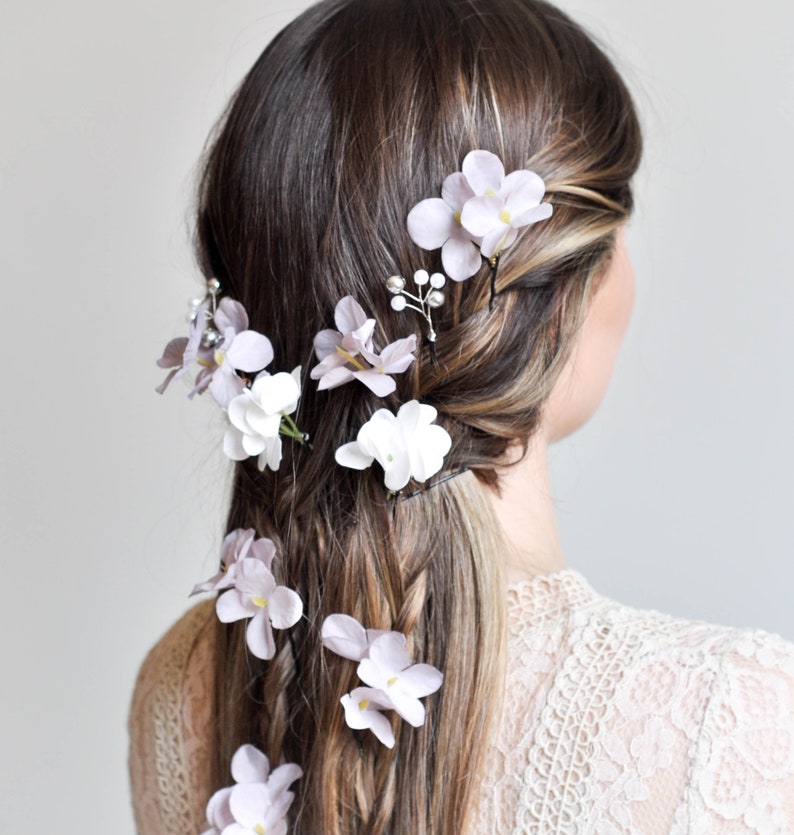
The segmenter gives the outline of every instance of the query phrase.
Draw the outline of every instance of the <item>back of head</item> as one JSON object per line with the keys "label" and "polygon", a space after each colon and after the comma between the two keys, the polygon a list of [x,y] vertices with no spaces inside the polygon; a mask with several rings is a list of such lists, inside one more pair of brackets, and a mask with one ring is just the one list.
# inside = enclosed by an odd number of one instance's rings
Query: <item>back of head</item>
{"label": "back of head", "polygon": [[[350,294],[376,319],[382,344],[415,332],[422,342],[421,322],[390,310],[387,276],[441,268],[439,253],[420,250],[406,232],[406,215],[420,200],[438,194],[441,183],[473,148],[493,151],[509,171],[529,168],[544,179],[553,217],[524,231],[499,260],[496,303],[490,310],[488,265],[468,281],[447,284],[445,305],[437,311],[435,357],[424,348],[385,403],[361,385],[320,392],[304,382],[297,422],[312,438],[313,450],[287,444],[280,470],[259,472],[253,460],[237,464],[228,528],[252,527],[278,545],[277,579],[301,593],[308,616],[293,629],[295,653],[282,634],[275,660],[259,666],[247,653],[240,624],[219,627],[216,783],[226,784],[230,754],[243,742],[257,743],[272,759],[299,763],[305,772],[293,810],[295,831],[310,833],[462,832],[497,699],[503,653],[503,602],[498,531],[484,491],[499,488],[494,467],[511,443],[525,443],[538,426],[543,404],[566,359],[597,277],[631,208],[630,180],[640,159],[639,127],[628,92],[607,58],[566,15],[538,0],[324,0],[278,34],[244,80],[209,147],[201,186],[197,240],[203,271],[220,279],[225,294],[244,303],[253,328],[270,336],[278,368],[311,367],[314,333],[332,325],[335,303]],[[338,699],[355,686],[355,664],[322,655],[318,625],[332,612],[346,612],[368,626],[405,632],[413,654],[444,671],[444,687],[429,701],[425,726],[395,725],[396,747],[391,751],[369,738],[358,743],[344,722]],[[433,405],[453,441],[444,472],[469,471],[415,497],[387,500],[381,474],[335,466],[334,454],[379,407],[395,409],[412,398]]]}

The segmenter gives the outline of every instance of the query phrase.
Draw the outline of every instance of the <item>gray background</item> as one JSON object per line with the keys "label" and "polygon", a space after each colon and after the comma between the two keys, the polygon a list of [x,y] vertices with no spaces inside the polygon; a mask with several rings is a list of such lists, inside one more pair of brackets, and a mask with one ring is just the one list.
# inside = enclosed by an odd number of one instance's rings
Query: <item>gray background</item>
{"label": "gray background", "polygon": [[[0,624],[4,668],[0,717],[0,831],[133,832],[125,766],[125,718],[135,673],[148,647],[187,606],[186,593],[215,563],[229,467],[219,451],[221,424],[208,402],[187,403],[178,388],[160,399],[152,390],[162,377],[153,364],[166,340],[181,328],[185,303],[198,286],[187,239],[194,167],[206,135],[237,81],[268,41],[304,4],[238,0],[75,1],[4,4],[0,40],[3,129],[0,133],[0,239],[3,273],[2,536],[7,586]],[[562,4],[610,47],[632,86],[643,114],[648,147],[629,238],[639,279],[636,312],[610,393],[595,420],[551,456],[562,532],[569,558],[601,591],[635,605],[734,625],[764,627],[794,640],[792,544],[792,362],[794,355],[791,253],[794,126],[794,5],[771,1],[718,3],[707,0],[567,0]]]}

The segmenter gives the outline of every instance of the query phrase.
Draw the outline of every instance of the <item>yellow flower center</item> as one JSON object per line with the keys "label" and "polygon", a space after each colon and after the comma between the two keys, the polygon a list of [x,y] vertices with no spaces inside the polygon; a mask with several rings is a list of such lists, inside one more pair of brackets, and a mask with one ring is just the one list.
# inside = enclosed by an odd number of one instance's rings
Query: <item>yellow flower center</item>
{"label": "yellow flower center", "polygon": [[511,214],[506,208],[501,211],[499,216],[501,221],[507,225],[509,225],[511,218]]}
{"label": "yellow flower center", "polygon": [[361,711],[365,711],[367,709],[370,702],[366,699],[364,699],[359,702],[359,708]]}
{"label": "yellow flower center", "polygon": [[349,362],[354,365],[357,369],[362,371],[366,370],[365,366],[355,359],[355,357],[348,352],[344,350],[341,346],[337,346],[336,351],[341,355]]}
{"label": "yellow flower center", "polygon": [[485,196],[492,196],[496,194],[496,192],[492,187],[488,187],[485,192]]}
{"label": "yellow flower center", "polygon": [[252,597],[252,603],[256,606],[262,608],[266,607],[268,604],[268,600],[258,597]]}
{"label": "yellow flower center", "polygon": [[257,835],[265,835],[265,828],[261,824],[257,824],[254,828],[255,833],[257,833]]}
{"label": "yellow flower center", "polygon": [[215,362],[219,367],[223,363],[224,359],[224,353],[219,349],[214,350],[214,358]]}
{"label": "yellow flower center", "polygon": [[454,213],[454,218],[456,222],[460,227],[461,223],[461,212],[457,211],[455,212]]}
{"label": "yellow flower center", "polygon": [[388,680],[387,685],[389,687],[393,686],[398,680],[398,676],[394,676]]}

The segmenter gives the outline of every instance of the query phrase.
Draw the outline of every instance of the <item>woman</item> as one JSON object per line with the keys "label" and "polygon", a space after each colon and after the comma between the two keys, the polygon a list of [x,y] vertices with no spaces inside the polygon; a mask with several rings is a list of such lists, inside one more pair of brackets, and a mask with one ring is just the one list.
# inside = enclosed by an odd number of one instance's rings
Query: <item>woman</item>
{"label": "woman", "polygon": [[[176,374],[197,357],[199,380],[230,416],[225,448],[237,464],[221,573],[200,588],[222,590],[217,602],[197,606],[154,648],[140,677],[131,719],[133,787],[141,832],[199,832],[207,808],[211,832],[295,831],[308,833],[523,832],[784,832],[794,828],[794,654],[787,644],[759,633],[740,633],[633,611],[597,596],[579,575],[564,568],[547,486],[546,447],[587,420],[604,392],[631,307],[632,276],[621,233],[632,207],[630,183],[640,158],[640,132],[630,97],[610,62],[579,28],[553,7],[531,0],[326,0],[289,25],[264,52],[236,95],[208,151],[200,193],[196,243],[203,272],[213,282],[191,332],[160,360]],[[394,472],[411,431],[386,453],[373,440],[376,411],[406,407],[436,409],[435,433],[399,475]],[[422,694],[402,704],[369,676],[384,645],[404,640],[410,663],[425,664]],[[270,598],[242,588],[257,547]],[[289,769],[269,784],[262,754]],[[273,384],[287,394],[270,412],[264,388]],[[433,421],[426,409],[412,426],[418,438]],[[274,415],[281,437],[260,429]]]}

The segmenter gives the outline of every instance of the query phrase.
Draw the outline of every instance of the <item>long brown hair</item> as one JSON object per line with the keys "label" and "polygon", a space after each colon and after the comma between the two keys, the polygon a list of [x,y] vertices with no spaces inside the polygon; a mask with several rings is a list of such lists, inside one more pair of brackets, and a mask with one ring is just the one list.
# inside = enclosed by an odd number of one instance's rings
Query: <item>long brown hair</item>
{"label": "long brown hair", "polygon": [[[227,528],[252,527],[277,543],[276,578],[300,593],[306,616],[287,634],[277,633],[277,657],[261,664],[245,650],[243,627],[218,625],[215,785],[227,785],[230,756],[244,742],[256,743],[274,762],[293,761],[305,769],[290,816],[294,831],[304,833],[459,833],[465,829],[472,791],[498,701],[504,651],[499,532],[485,491],[499,488],[494,466],[511,442],[525,443],[538,425],[541,407],[564,363],[594,283],[632,204],[629,182],[640,158],[640,132],[630,96],[611,63],[577,25],[553,7],[537,0],[326,0],[294,20],[266,49],[237,92],[208,149],[200,190],[197,243],[202,270],[220,279],[224,293],[244,303],[254,327],[273,341],[276,370],[305,369],[297,424],[312,437],[312,450],[286,441],[280,470],[259,472],[253,459],[237,464]],[[457,170],[467,151],[480,148],[497,153],[508,171],[528,167],[545,179],[553,217],[526,230],[500,260],[495,307],[489,309],[488,270],[447,289],[447,303],[438,311],[436,357],[425,348],[385,402],[357,383],[323,393],[308,378],[314,333],[333,324],[334,304],[349,293],[379,322],[375,340],[381,345],[415,332],[423,340],[419,319],[392,312],[384,283],[387,276],[441,268],[439,254],[420,251],[406,233],[406,215],[419,200],[438,195],[443,177]],[[367,626],[405,632],[414,658],[439,666],[446,678],[440,692],[426,699],[427,722],[418,730],[393,719],[397,745],[390,751],[366,733],[359,742],[344,724],[339,698],[356,685],[355,664],[323,651],[318,637],[321,621],[331,612],[349,613]],[[335,465],[333,455],[380,406],[395,409],[412,397],[434,406],[454,441],[444,471],[470,470],[414,497],[388,500],[378,467],[358,473]]]}

